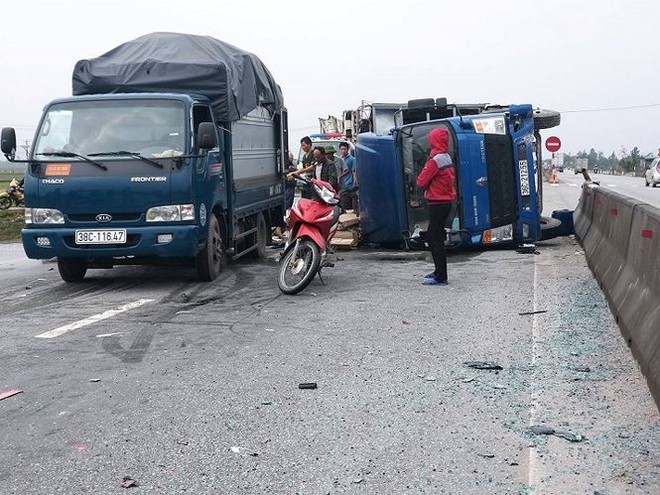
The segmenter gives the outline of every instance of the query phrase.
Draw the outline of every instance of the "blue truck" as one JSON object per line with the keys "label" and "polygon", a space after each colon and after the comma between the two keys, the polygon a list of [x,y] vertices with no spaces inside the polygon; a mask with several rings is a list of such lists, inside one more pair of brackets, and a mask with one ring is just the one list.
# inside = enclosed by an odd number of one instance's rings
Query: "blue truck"
{"label": "blue truck", "polygon": [[450,134],[450,151],[455,163],[458,197],[446,225],[449,246],[464,247],[479,247],[501,245],[525,246],[561,233],[560,219],[541,217],[542,206],[541,139],[539,130],[556,126],[560,121],[560,113],[544,110],[534,110],[530,104],[499,106],[480,104],[447,104],[445,98],[410,100],[407,104],[371,104],[367,116],[357,120],[356,168],[360,189],[360,221],[364,242],[381,245],[416,247],[424,247],[428,215],[423,193],[416,185],[416,178],[427,160],[429,151],[428,134],[433,128],[444,127]]}
{"label": "blue truck", "polygon": [[[200,279],[209,281],[218,277],[226,261],[248,255],[262,258],[270,241],[270,227],[281,225],[284,212],[282,161],[287,152],[287,116],[280,89],[258,57],[214,38],[173,33],[153,33],[128,42],[99,57],[77,62],[73,74],[73,96],[53,101],[46,106],[36,132],[27,165],[25,184],[25,227],[22,232],[23,248],[30,259],[56,258],[61,276],[67,282],[81,281],[89,268],[109,268],[119,264],[145,264],[182,263],[194,266]],[[2,151],[12,162],[15,158],[16,140],[14,128],[2,129]]]}

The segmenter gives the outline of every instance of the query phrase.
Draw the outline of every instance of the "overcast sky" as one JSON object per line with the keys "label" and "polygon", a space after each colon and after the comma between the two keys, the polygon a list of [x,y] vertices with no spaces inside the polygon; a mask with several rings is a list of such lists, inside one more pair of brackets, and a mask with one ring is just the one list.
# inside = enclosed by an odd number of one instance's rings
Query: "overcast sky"
{"label": "overcast sky", "polygon": [[290,119],[291,146],[297,151],[300,136],[318,131],[318,118],[359,106],[361,102],[404,102],[413,98],[446,97],[450,103],[525,103],[562,112],[562,126],[543,132],[544,136],[559,135],[566,153],[593,147],[608,154],[637,146],[644,153],[656,152],[660,144],[660,49],[659,36],[660,2],[627,0],[518,0],[445,2],[441,0],[355,0],[348,2],[237,0],[233,1],[169,0],[22,0],[2,3],[0,35],[0,126],[15,126],[20,141],[32,138],[41,110],[49,100],[71,94],[71,73],[76,60],[96,57],[124,42],[154,31],[169,31],[212,36],[259,55],[282,88]]}

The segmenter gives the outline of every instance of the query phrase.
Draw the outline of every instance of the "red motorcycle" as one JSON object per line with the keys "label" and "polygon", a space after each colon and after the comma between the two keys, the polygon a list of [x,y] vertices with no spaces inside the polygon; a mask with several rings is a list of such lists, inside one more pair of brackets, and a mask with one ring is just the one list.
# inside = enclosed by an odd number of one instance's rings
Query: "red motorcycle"
{"label": "red motorcycle", "polygon": [[289,227],[289,236],[281,258],[278,285],[281,291],[286,294],[296,294],[308,286],[318,272],[321,277],[321,268],[326,265],[326,248],[335,231],[340,213],[339,198],[333,187],[329,183],[315,179],[300,177],[295,179],[299,184],[312,190],[312,199],[301,198],[290,210]]}

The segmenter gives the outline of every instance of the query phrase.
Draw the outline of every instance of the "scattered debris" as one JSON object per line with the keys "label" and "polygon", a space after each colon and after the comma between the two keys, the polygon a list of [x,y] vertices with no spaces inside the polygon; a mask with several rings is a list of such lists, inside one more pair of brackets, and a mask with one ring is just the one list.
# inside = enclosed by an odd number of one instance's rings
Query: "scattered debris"
{"label": "scattered debris", "polygon": [[265,331],[268,332],[273,332],[276,331],[272,328],[265,328]]}
{"label": "scattered debris", "polygon": [[96,335],[97,338],[102,338],[114,336],[119,335],[121,335],[125,332],[116,332],[112,333],[100,334]]}
{"label": "scattered debris", "polygon": [[184,292],[185,293],[181,293],[181,296],[180,296],[183,301],[186,302],[190,301],[190,296]]}
{"label": "scattered debris", "polygon": [[233,446],[229,449],[234,453],[240,454],[240,447],[236,446]]}
{"label": "scattered debris", "polygon": [[462,379],[462,382],[465,383],[469,383],[475,380],[475,377],[468,377],[470,378],[466,378]]}
{"label": "scattered debris", "polygon": [[99,378],[93,378],[89,380],[89,381],[94,383],[99,382],[102,380]]}
{"label": "scattered debris", "polygon": [[176,442],[178,445],[182,445],[186,446],[190,444],[189,443],[187,440],[176,440]]}
{"label": "scattered debris", "polygon": [[351,481],[355,484],[359,484],[363,482],[363,478],[356,478]]}
{"label": "scattered debris", "polygon": [[517,253],[522,254],[540,254],[540,252],[536,250],[536,245],[534,244],[523,244],[517,248]]}
{"label": "scattered debris", "polygon": [[32,287],[30,286],[25,286],[25,289],[28,290],[32,289]]}
{"label": "scattered debris", "polygon": [[583,372],[586,373],[591,372],[591,369],[587,366],[574,366],[576,367],[572,367],[572,370],[579,372]]}
{"label": "scattered debris", "polygon": [[486,458],[494,458],[495,456],[495,454],[491,453],[478,453],[479,456]]}
{"label": "scattered debris", "polygon": [[478,361],[468,361],[463,363],[465,366],[476,369],[483,370],[503,370],[503,367],[497,364],[492,362]]}
{"label": "scattered debris", "polygon": [[555,432],[554,428],[549,427],[542,425],[534,425],[536,426],[532,426],[529,428],[534,434],[541,435],[551,435],[555,433]]}
{"label": "scattered debris", "polygon": [[123,488],[127,488],[136,487],[138,486],[138,483],[133,479],[129,476],[125,476],[120,486]]}
{"label": "scattered debris", "polygon": [[584,440],[584,437],[580,434],[568,431],[555,430],[554,428],[542,425],[535,426],[531,426],[529,430],[538,435],[553,435],[567,440],[571,442],[580,442]]}
{"label": "scattered debris", "polygon": [[83,444],[77,444],[73,445],[73,448],[81,452],[85,450],[86,450],[86,446]]}
{"label": "scattered debris", "polygon": [[0,400],[4,400],[5,399],[21,393],[24,391],[20,390],[16,389],[17,390],[10,390],[6,392],[0,394]]}
{"label": "scattered debris", "polygon": [[523,316],[524,315],[534,315],[539,314],[546,313],[549,311],[547,310],[534,310],[536,311],[524,312],[519,312],[519,315]]}
{"label": "scattered debris", "polygon": [[494,383],[493,388],[500,390],[503,390],[508,388],[504,385],[500,384],[495,384]]}
{"label": "scattered debris", "polygon": [[315,382],[308,382],[304,383],[301,383],[298,385],[299,389],[316,389],[317,387],[317,383]]}
{"label": "scattered debris", "polygon": [[272,401],[263,401],[262,400],[261,405],[272,405]]}
{"label": "scattered debris", "polygon": [[424,377],[424,379],[427,381],[436,381],[437,379],[438,378],[432,375],[429,375]]}
{"label": "scattered debris", "polygon": [[406,320],[402,320],[402,324],[406,325],[410,325],[410,322]]}
{"label": "scattered debris", "polygon": [[568,431],[556,431],[555,430],[554,435],[558,437],[563,438],[571,442],[581,442],[584,438],[581,434],[575,433]]}

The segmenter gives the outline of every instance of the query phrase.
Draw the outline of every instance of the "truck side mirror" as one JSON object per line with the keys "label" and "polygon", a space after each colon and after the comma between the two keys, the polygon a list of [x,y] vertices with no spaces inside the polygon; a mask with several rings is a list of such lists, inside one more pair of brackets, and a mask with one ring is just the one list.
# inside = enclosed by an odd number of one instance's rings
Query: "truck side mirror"
{"label": "truck side mirror", "polygon": [[15,157],[16,149],[16,136],[14,128],[7,127],[9,128],[3,128],[1,132],[0,143],[0,147],[2,152],[6,157],[10,161],[14,161]]}
{"label": "truck side mirror", "polygon": [[197,132],[197,145],[199,149],[209,149],[213,148],[217,146],[217,136],[215,127],[212,122],[203,122],[199,124]]}

